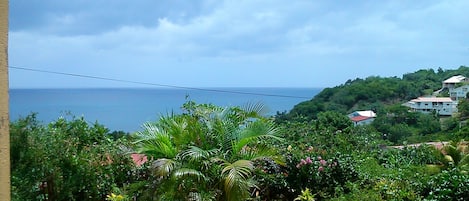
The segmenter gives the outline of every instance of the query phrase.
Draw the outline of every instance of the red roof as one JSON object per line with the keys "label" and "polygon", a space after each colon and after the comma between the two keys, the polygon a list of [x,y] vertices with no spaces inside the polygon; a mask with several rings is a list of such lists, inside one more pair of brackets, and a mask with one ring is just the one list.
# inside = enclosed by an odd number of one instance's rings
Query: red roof
{"label": "red roof", "polygon": [[350,119],[354,122],[358,122],[366,120],[371,118],[373,117],[361,116],[355,116]]}
{"label": "red roof", "polygon": [[142,165],[146,162],[148,161],[147,155],[146,157],[144,154],[139,154],[133,153],[135,154],[131,154],[131,156],[134,162],[137,166],[141,166]]}

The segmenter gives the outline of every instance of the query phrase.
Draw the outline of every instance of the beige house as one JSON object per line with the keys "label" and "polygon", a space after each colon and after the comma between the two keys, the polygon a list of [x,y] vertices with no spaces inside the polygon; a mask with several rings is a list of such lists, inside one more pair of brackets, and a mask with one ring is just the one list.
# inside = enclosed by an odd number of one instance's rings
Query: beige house
{"label": "beige house", "polygon": [[442,88],[447,88],[451,90],[452,89],[456,88],[456,85],[460,83],[462,83],[469,82],[469,79],[464,76],[460,75],[455,75],[457,76],[453,76],[447,79],[442,82]]}

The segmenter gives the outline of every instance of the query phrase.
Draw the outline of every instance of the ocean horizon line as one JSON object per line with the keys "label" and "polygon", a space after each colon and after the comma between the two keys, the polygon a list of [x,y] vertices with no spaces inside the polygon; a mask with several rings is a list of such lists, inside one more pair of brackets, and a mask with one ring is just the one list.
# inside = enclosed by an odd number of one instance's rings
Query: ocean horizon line
{"label": "ocean horizon line", "polygon": [[252,86],[234,87],[230,86],[222,87],[187,87],[183,86],[185,87],[9,87],[9,90],[19,90],[28,89],[48,90],[59,89],[57,90],[66,89],[87,89],[85,90],[94,89],[160,89],[179,90],[177,89],[183,90],[187,90],[208,89],[323,89],[328,87],[301,87],[295,86],[291,87],[279,86]]}
{"label": "ocean horizon line", "polygon": [[197,90],[191,89],[157,88],[115,88],[61,88],[43,89],[37,88],[27,89],[10,89],[10,119],[14,120],[32,113],[38,113],[39,120],[46,122],[51,122],[66,111],[77,116],[84,116],[91,121],[98,121],[112,130],[122,130],[128,132],[136,131],[142,123],[156,121],[158,117],[170,111],[177,112],[186,101],[191,100],[203,104],[209,103],[223,107],[238,106],[248,103],[263,103],[269,111],[267,115],[274,115],[278,112],[290,111],[297,103],[310,100],[323,89],[321,88],[278,88],[274,87],[264,88],[251,87],[247,88],[239,87],[216,87]]}

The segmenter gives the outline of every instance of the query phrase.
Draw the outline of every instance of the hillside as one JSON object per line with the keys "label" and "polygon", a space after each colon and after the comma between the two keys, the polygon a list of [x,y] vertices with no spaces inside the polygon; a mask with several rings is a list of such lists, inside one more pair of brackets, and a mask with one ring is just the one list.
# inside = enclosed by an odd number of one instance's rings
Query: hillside
{"label": "hillside", "polygon": [[445,70],[440,68],[435,71],[434,69],[423,69],[412,73],[404,74],[401,78],[397,77],[384,77],[372,76],[365,79],[358,78],[354,80],[348,80],[343,84],[330,88],[326,88],[309,101],[305,101],[298,104],[289,112],[285,114],[278,114],[278,119],[286,120],[290,120],[294,118],[300,117],[308,119],[314,119],[318,113],[326,111],[334,111],[342,113],[347,113],[353,110],[369,109],[378,110],[385,106],[403,102],[424,95],[428,95],[435,91],[440,89],[442,85],[442,81],[452,76],[457,75],[469,76],[469,67],[462,66],[457,69],[453,69]]}

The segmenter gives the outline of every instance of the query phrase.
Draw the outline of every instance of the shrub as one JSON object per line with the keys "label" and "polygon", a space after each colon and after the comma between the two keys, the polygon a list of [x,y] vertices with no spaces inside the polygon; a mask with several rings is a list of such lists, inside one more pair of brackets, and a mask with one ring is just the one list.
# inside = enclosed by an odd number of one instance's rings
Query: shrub
{"label": "shrub", "polygon": [[127,174],[133,167],[133,163],[129,155],[120,148],[124,145],[119,141],[112,141],[107,138],[108,131],[104,126],[97,124],[90,125],[82,118],[74,118],[70,120],[62,118],[45,126],[36,120],[35,114],[12,123],[10,128],[12,149],[12,200],[104,200],[114,185],[120,187],[129,181],[132,176]]}
{"label": "shrub", "polygon": [[348,155],[338,153],[329,158],[324,158],[320,155],[316,153],[311,153],[301,157],[298,155],[290,155],[287,157],[288,173],[287,181],[288,181],[294,192],[299,192],[303,189],[307,188],[311,190],[312,193],[317,194],[317,198],[326,198],[334,196],[337,193],[347,192],[346,185],[347,182],[353,182],[358,180],[358,174],[355,168],[352,158]]}
{"label": "shrub", "polygon": [[435,200],[466,200],[469,196],[469,175],[462,172],[455,168],[454,169],[441,171],[441,173],[433,176],[427,184],[427,185],[423,186],[422,194],[426,199]]}

